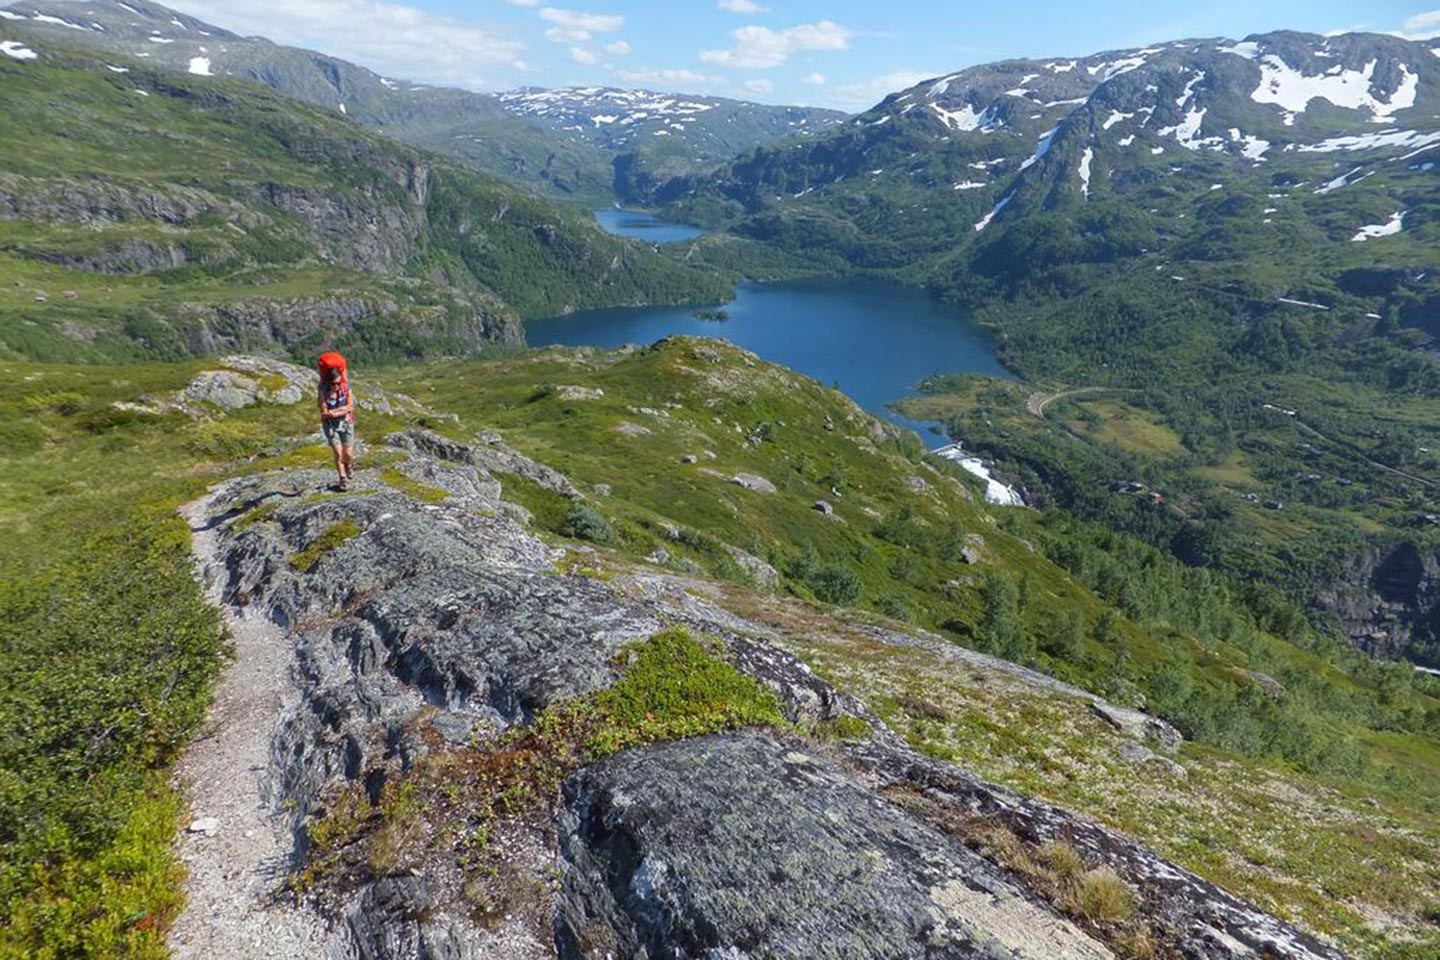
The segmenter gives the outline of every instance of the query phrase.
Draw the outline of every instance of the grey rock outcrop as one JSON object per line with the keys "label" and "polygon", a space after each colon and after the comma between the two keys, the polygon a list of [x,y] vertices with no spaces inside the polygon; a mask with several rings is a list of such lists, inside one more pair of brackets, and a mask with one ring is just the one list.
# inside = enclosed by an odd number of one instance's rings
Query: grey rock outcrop
{"label": "grey rock outcrop", "polygon": [[[1337,960],[1340,954],[1100,826],[917,754],[856,702],[765,639],[766,631],[677,587],[658,572],[639,591],[555,570],[557,554],[503,510],[492,462],[534,471],[534,463],[498,441],[470,447],[425,430],[393,436],[393,447],[410,455],[399,469],[450,494],[443,502],[418,502],[364,471],[348,496],[311,497],[324,471],[296,471],[232,480],[191,513],[214,551],[205,559],[225,603],[281,626],[293,651],[292,684],[275,724],[265,781],[275,814],[293,831],[295,854],[304,853],[306,818],[338,784],[356,783],[372,794],[438,746],[426,729],[450,743],[528,722],[544,708],[614,683],[619,649],[677,623],[716,639],[733,666],[775,693],[785,717],[802,730],[845,714],[865,721],[869,740],[825,744],[788,733],[752,730],[632,749],[575,772],[564,785],[548,853],[530,866],[542,901],[526,909],[545,919],[519,947],[503,948],[455,902],[454,856],[440,850],[409,874],[376,877],[318,900],[333,957],[384,960],[502,956],[681,958],[984,958],[990,960],[1102,960],[1112,953],[1008,871],[970,851],[949,824],[978,816],[1035,843],[1066,838],[1092,863],[1108,863],[1130,884],[1170,954],[1192,960],[1268,956],[1290,960]],[[298,566],[292,560],[321,542],[329,545]]]}
{"label": "grey rock outcrop", "polygon": [[[592,956],[713,957],[735,949],[740,956],[860,960],[875,958],[1109,960],[1111,951],[1027,897],[981,858],[856,782],[845,769],[804,749],[759,732],[701,738],[621,755],[585,771],[569,781],[559,839],[567,870],[558,911],[560,955],[566,959]],[[767,889],[781,895],[751,897]]]}

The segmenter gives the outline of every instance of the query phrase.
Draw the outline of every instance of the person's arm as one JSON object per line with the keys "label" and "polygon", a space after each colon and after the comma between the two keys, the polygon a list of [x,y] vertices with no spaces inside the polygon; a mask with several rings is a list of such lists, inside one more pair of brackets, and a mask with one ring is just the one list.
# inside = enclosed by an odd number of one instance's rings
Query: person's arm
{"label": "person's arm", "polygon": [[347,399],[345,405],[335,411],[337,418],[348,417],[352,415],[355,409],[355,397],[353,388],[347,384]]}

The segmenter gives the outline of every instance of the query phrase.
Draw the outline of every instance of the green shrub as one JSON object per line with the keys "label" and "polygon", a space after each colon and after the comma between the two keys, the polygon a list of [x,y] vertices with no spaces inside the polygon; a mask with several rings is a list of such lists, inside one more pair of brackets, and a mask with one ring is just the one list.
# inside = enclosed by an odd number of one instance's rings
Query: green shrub
{"label": "green shrub", "polygon": [[814,571],[807,583],[822,602],[838,605],[853,605],[859,602],[863,594],[863,584],[858,574],[846,566],[834,563],[825,565]]}
{"label": "green shrub", "polygon": [[605,544],[616,541],[616,531],[607,519],[594,508],[582,503],[577,503],[572,505],[559,527],[558,532],[564,536]]}

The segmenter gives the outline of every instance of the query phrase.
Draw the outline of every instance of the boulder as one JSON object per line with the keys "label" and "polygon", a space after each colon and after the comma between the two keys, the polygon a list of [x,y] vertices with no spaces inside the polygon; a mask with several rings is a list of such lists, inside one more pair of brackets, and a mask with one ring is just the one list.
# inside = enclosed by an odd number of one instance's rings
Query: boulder
{"label": "boulder", "polygon": [[1102,701],[1091,702],[1092,712],[1112,726],[1118,732],[1139,742],[1153,742],[1166,751],[1174,751],[1183,741],[1183,736],[1177,729],[1167,722],[1137,710]]}
{"label": "boulder", "polygon": [[731,478],[731,482],[745,489],[763,493],[777,493],[777,488],[769,480],[757,475],[746,473],[740,473]]}
{"label": "boulder", "polygon": [[651,431],[647,428],[641,425],[627,421],[621,423],[614,427],[614,431],[628,437],[640,437],[650,435]]}
{"label": "boulder", "polygon": [[778,586],[780,578],[777,570],[769,563],[737,547],[726,545],[725,549],[730,557],[741,570],[758,586],[764,589],[773,589]]}

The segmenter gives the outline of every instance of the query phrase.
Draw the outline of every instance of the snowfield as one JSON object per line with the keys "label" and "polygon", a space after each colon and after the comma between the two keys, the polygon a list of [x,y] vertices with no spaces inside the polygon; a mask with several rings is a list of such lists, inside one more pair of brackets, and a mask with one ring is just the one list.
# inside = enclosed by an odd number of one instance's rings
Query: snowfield
{"label": "snowfield", "polygon": [[1384,224],[1363,226],[1352,239],[1352,242],[1364,242],[1371,239],[1399,234],[1401,232],[1406,211],[1398,211]]}
{"label": "snowfield", "polygon": [[191,74],[201,76],[213,76],[211,69],[211,61],[209,57],[198,56],[190,59],[187,71]]}
{"label": "snowfield", "polygon": [[1404,65],[1400,66],[1402,81],[1394,92],[1383,100],[1372,93],[1372,81],[1378,61],[1371,60],[1363,70],[1332,69],[1321,75],[1307,75],[1292,67],[1276,54],[1267,54],[1259,59],[1261,81],[1251,96],[1256,103],[1277,105],[1288,113],[1303,114],[1312,100],[1323,99],[1338,107],[1358,110],[1369,109],[1375,122],[1393,122],[1391,114],[1414,106],[1418,90],[1419,75]]}
{"label": "snowfield", "polygon": [[16,41],[0,41],[0,52],[13,59],[22,61],[37,59],[38,53]]}

